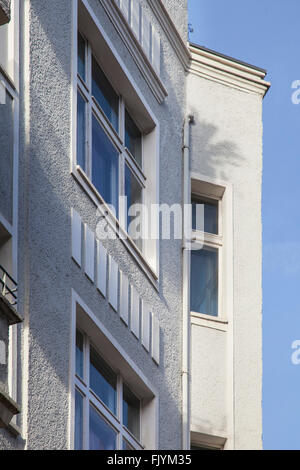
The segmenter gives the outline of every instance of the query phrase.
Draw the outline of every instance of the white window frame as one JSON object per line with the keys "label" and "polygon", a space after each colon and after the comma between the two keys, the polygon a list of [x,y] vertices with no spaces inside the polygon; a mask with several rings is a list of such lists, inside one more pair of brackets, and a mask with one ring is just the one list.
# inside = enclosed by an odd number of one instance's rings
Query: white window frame
{"label": "white window frame", "polygon": [[222,216],[222,199],[223,198],[205,194],[201,192],[192,191],[191,195],[191,199],[195,198],[200,200],[203,199],[205,204],[205,199],[213,201],[217,203],[218,217],[218,234],[214,234],[194,229],[192,229],[192,247],[195,251],[195,246],[199,245],[203,250],[207,247],[217,250],[218,256],[218,315],[216,316],[211,315],[200,312],[195,312],[191,311],[191,315],[199,316],[212,319],[218,319],[222,318],[222,269],[223,239]]}
{"label": "white window frame", "polygon": [[[154,450],[158,448],[159,425],[159,394],[157,390],[140,369],[101,322],[98,318],[88,307],[79,295],[72,289],[71,339],[70,346],[70,360],[69,393],[70,398],[69,419],[69,449],[74,449],[75,443],[75,391],[78,385],[81,391],[83,383],[76,376],[76,329],[86,334],[89,338],[91,343],[98,346],[96,350],[105,361],[121,376],[128,387],[134,391],[134,395],[141,399],[140,426],[140,442],[137,441],[135,437],[131,435],[131,439],[126,439],[130,445],[135,444],[135,447],[150,450]],[[102,405],[101,411],[106,411],[105,417],[111,418],[111,412],[97,399],[97,406]]]}
{"label": "white window frame", "polygon": [[[79,391],[83,398],[83,450],[89,450],[89,418],[90,406],[93,406],[97,412],[117,434],[117,450],[123,450],[123,440],[127,441],[130,446],[137,450],[143,450],[143,447],[139,440],[130,432],[123,423],[123,382],[127,386],[140,402],[139,419],[139,427],[141,436],[141,398],[134,393],[131,388],[123,379],[122,375],[114,370],[111,364],[98,352],[97,348],[85,333],[79,327],[75,328],[80,332],[83,337],[83,379],[75,374],[75,389]],[[102,359],[115,373],[117,377],[117,383],[116,396],[117,400],[116,415],[103,403],[96,393],[91,390],[89,374],[90,366],[90,350],[91,346],[100,355]]]}
{"label": "white window frame", "polygon": [[155,237],[144,240],[142,253],[124,228],[120,220],[117,220],[109,209],[102,211],[99,205],[103,205],[103,200],[85,173],[77,163],[77,86],[78,82],[77,73],[77,67],[78,53],[77,49],[78,35],[78,28],[92,42],[96,58],[104,54],[110,71],[112,65],[115,71],[119,71],[119,83],[120,93],[125,97],[128,104],[129,110],[134,110],[142,121],[138,127],[144,132],[143,146],[144,162],[143,172],[147,179],[147,187],[144,193],[143,202],[150,213],[152,204],[159,204],[159,184],[160,178],[159,171],[160,149],[160,123],[133,76],[113,43],[103,27],[100,20],[86,0],[75,0],[73,4],[73,25],[72,86],[71,90],[72,98],[72,137],[70,141],[70,171],[72,175],[86,193],[96,208],[100,208],[102,215],[125,247],[135,263],[137,263],[142,271],[147,277],[155,289],[159,290],[159,275],[160,265],[159,254],[160,250],[159,231],[159,217],[151,218],[151,230]]}
{"label": "white window frame", "polygon": [[[112,144],[119,154],[119,170],[118,219],[121,225],[126,231],[127,221],[126,207],[122,207],[119,200],[120,196],[125,196],[125,177],[126,165],[138,182],[142,190],[142,196],[141,205],[144,201],[144,191],[147,179],[143,171],[143,161],[144,157],[143,146],[143,134],[131,113],[127,108],[124,98],[120,95],[116,89],[111,85],[118,97],[118,116],[119,120],[118,125],[118,132],[113,126],[92,93],[92,63],[93,57],[103,72],[102,67],[93,52],[92,47],[82,31],[78,30],[85,43],[85,72],[86,78],[85,82],[77,72],[77,87],[86,104],[86,125],[85,134],[86,138],[85,153],[86,175],[92,183],[92,119],[95,117]],[[142,162],[141,167],[136,161],[134,157],[126,146],[125,141],[125,112],[127,111],[141,133],[141,140]],[[95,188],[98,193],[100,198],[103,199],[101,193]]]}

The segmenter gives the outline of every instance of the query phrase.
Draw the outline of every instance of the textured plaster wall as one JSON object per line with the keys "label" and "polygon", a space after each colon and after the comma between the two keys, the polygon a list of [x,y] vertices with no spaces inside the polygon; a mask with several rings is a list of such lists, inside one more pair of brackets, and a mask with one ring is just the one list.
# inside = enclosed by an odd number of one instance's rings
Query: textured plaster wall
{"label": "textured plaster wall", "polygon": [[182,37],[185,42],[188,38],[188,4],[187,0],[162,0],[162,2],[166,8],[172,20],[176,26]]}
{"label": "textured plaster wall", "polygon": [[191,414],[192,418],[193,430],[200,428],[210,434],[226,434],[227,425],[226,418],[226,338],[223,331],[200,327],[196,325],[192,325],[192,398],[191,396],[192,405]]}
{"label": "textured plaster wall", "polygon": [[[191,169],[205,175],[233,183],[233,231],[234,313],[234,371],[235,447],[239,449],[248,448],[260,448],[262,444],[261,392],[262,382],[262,343],[261,332],[262,312],[261,275],[261,189],[262,167],[262,102],[260,96],[240,91],[190,74],[188,81],[188,111],[195,115],[195,123],[191,132]],[[215,377],[220,396],[223,392],[223,377]],[[194,386],[201,392],[200,384],[192,378]],[[208,382],[212,394],[217,393]],[[197,340],[197,335],[193,334],[193,342]]]}
{"label": "textured plaster wall", "polygon": [[[29,130],[25,127],[25,104],[21,102],[21,151],[24,156],[20,164],[19,279],[19,307],[25,316],[25,327],[29,334],[29,350],[28,389],[24,359],[19,374],[19,390],[27,391],[28,395],[20,393],[19,399],[24,410],[19,422],[28,432],[27,448],[32,449],[65,449],[68,445],[69,383],[71,327],[71,288],[75,289],[82,299],[106,327],[159,392],[159,448],[172,449],[181,448],[181,278],[182,274],[180,241],[160,243],[160,284],[159,293],[152,287],[120,241],[106,243],[108,250],[138,290],[141,297],[148,301],[159,318],[161,327],[161,364],[158,368],[135,338],[71,259],[71,206],[77,210],[85,223],[95,230],[98,220],[95,207],[70,173],[71,105],[71,76],[72,0],[31,0],[29,16],[30,50],[24,50],[30,59],[30,77],[22,74],[23,84],[29,83],[29,102],[26,108],[30,113]],[[184,73],[170,45],[164,41],[162,75],[169,95],[164,104],[159,105],[146,85],[133,60],[97,0],[91,0],[90,4],[161,124],[160,151],[160,201],[172,204],[181,202],[181,135],[184,112]],[[22,440],[15,440],[0,432],[0,448],[23,446]],[[26,358],[27,348],[23,333],[20,338],[22,358]],[[27,408],[27,422],[24,412]],[[153,16],[152,21],[159,27]]]}

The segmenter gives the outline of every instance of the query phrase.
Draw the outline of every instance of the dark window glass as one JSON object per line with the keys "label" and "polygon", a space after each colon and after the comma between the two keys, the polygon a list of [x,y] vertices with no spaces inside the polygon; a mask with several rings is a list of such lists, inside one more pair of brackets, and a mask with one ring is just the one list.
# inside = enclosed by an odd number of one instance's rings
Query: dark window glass
{"label": "dark window glass", "polygon": [[78,73],[83,80],[86,81],[86,43],[81,34],[79,32],[78,35]]}
{"label": "dark window glass", "polygon": [[142,166],[142,135],[140,131],[136,125],[127,111],[126,110],[125,121],[125,144],[128,149],[141,168]]}
{"label": "dark window glass", "polygon": [[[127,230],[129,234],[133,239],[139,248],[140,249],[142,248],[141,227],[141,219],[142,215],[140,212],[136,212],[136,215],[129,215],[128,211],[133,205],[142,203],[142,187],[126,164],[125,175],[125,194],[127,198]],[[136,219],[136,221],[133,220]]]}
{"label": "dark window glass", "polygon": [[115,209],[117,218],[118,216],[118,204],[119,182],[119,156],[117,151],[95,117],[93,115],[92,136],[92,182],[107,204],[112,205]]}
{"label": "dark window glass", "polygon": [[89,435],[89,450],[116,450],[116,440],[117,434],[114,430],[100,415],[91,405],[90,410]]}
{"label": "dark window glass", "polygon": [[92,75],[92,93],[95,98],[99,104],[105,114],[113,126],[118,133],[118,110],[119,100],[118,96],[111,85],[100,67],[93,56]]}
{"label": "dark window glass", "polygon": [[123,425],[126,426],[129,431],[138,439],[140,434],[140,401],[131,391],[124,383],[123,388]]}
{"label": "dark window glass", "polygon": [[[193,230],[198,230],[213,234],[218,234],[219,230],[218,229],[218,201],[214,200],[195,198],[192,197],[192,226]],[[204,206],[204,221],[203,218],[203,211],[199,211],[197,216],[197,205],[201,204],[205,205]]]}
{"label": "dark window glass", "polygon": [[78,90],[77,97],[77,164],[81,166],[84,171],[86,170],[86,150],[85,152],[86,146],[86,103],[80,92]]}
{"label": "dark window glass", "polygon": [[75,450],[82,450],[83,448],[83,398],[81,394],[76,389],[75,394]]}
{"label": "dark window glass", "polygon": [[[14,151],[14,106],[12,98],[1,81],[1,75],[0,78],[0,176],[1,180],[0,185],[0,213],[12,224],[13,188],[13,173]],[[3,47],[0,41],[0,49]]]}
{"label": "dark window glass", "polygon": [[92,347],[90,349],[90,387],[97,395],[108,408],[116,415],[116,403],[117,395],[116,391],[117,381],[117,376]]}
{"label": "dark window glass", "polygon": [[204,247],[203,249],[191,252],[191,289],[190,304],[191,311],[218,317],[218,250],[210,247]]}
{"label": "dark window glass", "polygon": [[79,377],[83,378],[83,336],[77,329],[76,334],[76,373]]}

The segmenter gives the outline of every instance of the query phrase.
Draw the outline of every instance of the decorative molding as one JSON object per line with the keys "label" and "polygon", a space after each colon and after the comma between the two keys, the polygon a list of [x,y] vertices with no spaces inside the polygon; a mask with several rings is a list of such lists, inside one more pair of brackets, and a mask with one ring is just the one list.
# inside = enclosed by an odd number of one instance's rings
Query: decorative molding
{"label": "decorative molding", "polygon": [[[122,10],[115,1],[109,0],[99,0],[105,11],[118,33],[127,48],[150,89],[157,100],[160,104],[164,101],[168,94],[166,89],[159,76],[159,71],[155,69],[151,62],[152,60],[151,54],[148,58],[143,48],[133,29],[127,21]],[[155,64],[159,61],[155,60]]]}
{"label": "decorative molding", "polygon": [[73,209],[72,210],[71,214],[72,226],[72,256],[73,258],[80,267],[81,265],[81,249],[82,227],[82,223],[81,218],[77,212]]}
{"label": "decorative molding", "polygon": [[[120,225],[118,220],[110,210],[101,196],[90,181],[83,170],[77,165],[72,171],[72,175],[84,190],[91,200],[95,205],[109,226],[115,233],[117,238],[121,241],[140,269],[146,276],[156,290],[159,291],[158,275],[154,271],[144,256],[137,247],[134,242],[127,233]],[[103,209],[105,206],[106,210]]]}
{"label": "decorative molding", "polygon": [[85,224],[85,252],[84,254],[85,272],[89,279],[93,282],[94,282],[94,271],[95,263],[94,265],[95,253],[95,239],[94,234],[87,224]]}
{"label": "decorative molding", "polygon": [[182,64],[185,70],[188,70],[191,58],[191,55],[188,47],[183,40],[174,23],[169,15],[167,10],[163,4],[161,0],[147,0],[150,6],[158,21],[166,35],[178,58]]}
{"label": "decorative molding", "polygon": [[158,366],[160,362],[160,327],[159,322],[157,318],[153,313],[152,315],[152,357],[154,361]]}
{"label": "decorative molding", "polygon": [[[82,254],[84,261],[83,266],[79,265],[72,252],[72,259],[85,273],[88,278],[95,286],[105,299],[108,284],[108,301],[111,307],[117,312],[119,306],[119,316],[122,321],[143,346],[146,352],[150,355],[150,339],[152,339],[151,355],[154,362],[159,366],[160,348],[160,325],[158,319],[151,311],[148,302],[141,297],[136,287],[129,283],[128,276],[120,270],[118,263],[112,255],[108,254],[106,249],[87,224],[84,224],[84,237],[81,236],[82,226],[82,220],[79,214],[72,207],[71,211],[72,215],[72,240],[74,236],[76,240],[76,252]],[[18,316],[16,320],[21,322],[22,318]],[[96,265],[96,280],[94,275]],[[97,248],[95,251],[95,238]]]}
{"label": "decorative molding", "polygon": [[270,83],[264,80],[266,73],[264,70],[258,68],[238,61],[229,57],[224,56],[216,52],[208,50],[200,46],[190,45],[191,61],[189,72],[190,73],[240,90],[258,94],[264,97],[270,87]]}

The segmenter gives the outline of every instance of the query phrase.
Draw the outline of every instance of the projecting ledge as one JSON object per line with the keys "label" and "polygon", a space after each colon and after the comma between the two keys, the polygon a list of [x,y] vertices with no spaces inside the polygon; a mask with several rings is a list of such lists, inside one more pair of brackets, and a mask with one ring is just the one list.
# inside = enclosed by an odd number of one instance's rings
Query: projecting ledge
{"label": "projecting ledge", "polygon": [[14,324],[20,323],[23,321],[21,317],[17,312],[16,310],[6,298],[1,294],[0,295],[0,316],[1,316],[7,321],[10,326]]}
{"label": "projecting ledge", "polygon": [[0,386],[0,428],[4,428],[8,426],[14,416],[20,413],[20,408],[18,404],[8,396]]}

